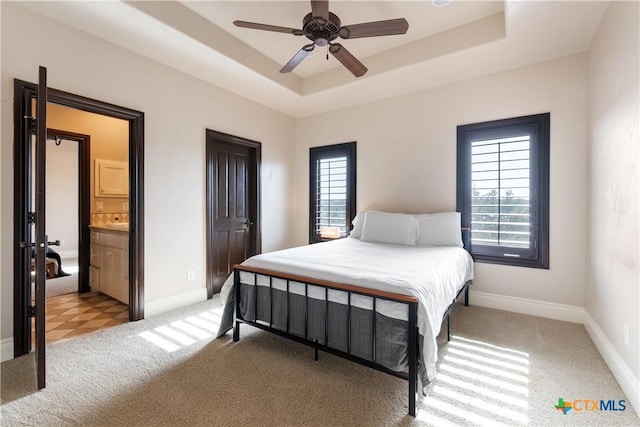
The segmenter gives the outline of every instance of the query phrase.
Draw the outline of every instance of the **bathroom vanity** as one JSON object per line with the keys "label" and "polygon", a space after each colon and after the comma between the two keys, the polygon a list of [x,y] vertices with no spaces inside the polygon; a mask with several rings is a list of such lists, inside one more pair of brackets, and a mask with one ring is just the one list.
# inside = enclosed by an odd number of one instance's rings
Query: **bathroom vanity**
{"label": "bathroom vanity", "polygon": [[129,305],[129,237],[128,228],[121,224],[117,226],[91,226],[90,253],[90,272],[89,279],[91,290],[95,292],[101,292]]}

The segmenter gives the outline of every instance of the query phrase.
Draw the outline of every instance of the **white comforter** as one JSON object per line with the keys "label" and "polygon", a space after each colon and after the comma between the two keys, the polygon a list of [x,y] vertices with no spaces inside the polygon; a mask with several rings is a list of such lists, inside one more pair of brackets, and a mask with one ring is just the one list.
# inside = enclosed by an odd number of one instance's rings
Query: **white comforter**
{"label": "white comforter", "polygon": [[[473,261],[468,251],[458,247],[422,247],[364,242],[352,237],[339,240],[299,247],[258,255],[248,259],[242,263],[244,265],[385,291],[414,296],[418,298],[418,329],[424,340],[422,353],[429,380],[435,379],[437,354],[436,337],[439,333],[444,313],[461,287],[469,280],[474,279]],[[221,301],[226,301],[232,281],[228,279],[223,287]]]}

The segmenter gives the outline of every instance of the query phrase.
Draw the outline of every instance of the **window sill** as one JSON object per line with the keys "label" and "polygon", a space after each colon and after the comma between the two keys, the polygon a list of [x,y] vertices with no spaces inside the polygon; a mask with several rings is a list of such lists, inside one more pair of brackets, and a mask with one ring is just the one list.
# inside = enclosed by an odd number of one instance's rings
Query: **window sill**
{"label": "window sill", "polygon": [[549,265],[548,260],[522,259],[491,256],[475,254],[471,253],[472,256],[475,262],[481,263],[485,263],[503,265],[518,267],[522,267],[544,269],[549,269]]}

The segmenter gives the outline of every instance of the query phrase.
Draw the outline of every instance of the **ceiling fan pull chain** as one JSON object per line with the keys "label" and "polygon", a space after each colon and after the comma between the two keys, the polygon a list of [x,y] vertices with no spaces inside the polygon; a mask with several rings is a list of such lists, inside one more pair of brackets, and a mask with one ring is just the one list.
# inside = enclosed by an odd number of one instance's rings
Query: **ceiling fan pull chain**
{"label": "ceiling fan pull chain", "polygon": [[326,59],[328,62],[329,58],[329,50],[330,44],[327,44]]}

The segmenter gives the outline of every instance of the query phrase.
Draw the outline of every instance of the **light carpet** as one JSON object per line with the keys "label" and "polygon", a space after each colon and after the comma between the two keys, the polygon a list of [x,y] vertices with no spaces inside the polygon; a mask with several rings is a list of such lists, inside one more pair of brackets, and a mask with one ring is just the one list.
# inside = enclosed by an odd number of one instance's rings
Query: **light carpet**
{"label": "light carpet", "polygon": [[72,293],[78,292],[78,271],[72,273],[68,276],[52,278],[45,281],[45,286],[46,298],[50,297]]}
{"label": "light carpet", "polygon": [[47,347],[48,368],[47,388],[36,393],[31,355],[1,363],[2,425],[163,426],[285,426],[482,425],[592,425],[623,426],[640,425],[640,420],[627,401],[625,411],[570,411],[565,415],[555,408],[559,399],[627,400],[582,325],[476,307],[456,307],[452,316],[452,342],[439,338],[439,373],[415,418],[407,415],[407,382],[322,352],[315,363],[312,349],[243,324],[240,343],[233,343],[229,335],[213,341],[222,310],[216,299],[200,303],[142,321],[129,323]]}
{"label": "light carpet", "polygon": [[[45,292],[46,298],[78,292],[78,272],[72,273],[68,276],[46,279],[45,284]],[[31,282],[31,295],[35,297],[35,282]]]}

